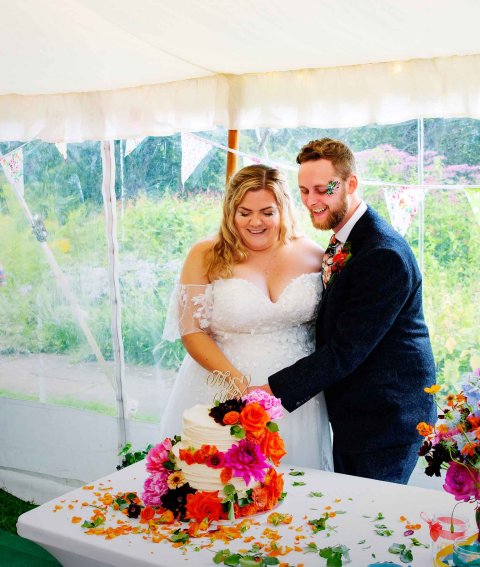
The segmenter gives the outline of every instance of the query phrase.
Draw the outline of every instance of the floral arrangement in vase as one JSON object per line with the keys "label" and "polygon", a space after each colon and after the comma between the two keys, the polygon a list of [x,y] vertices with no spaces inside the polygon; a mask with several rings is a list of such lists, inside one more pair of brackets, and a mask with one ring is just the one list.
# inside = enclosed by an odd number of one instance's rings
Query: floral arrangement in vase
{"label": "floral arrangement in vase", "polygon": [[418,455],[425,457],[427,463],[425,473],[429,476],[441,476],[441,469],[446,469],[445,481],[443,485],[444,490],[453,495],[458,502],[469,502],[475,506],[475,524],[477,528],[477,536],[474,545],[480,547],[480,368],[464,376],[459,391],[448,394],[440,404],[437,396],[442,387],[438,384],[425,389],[426,393],[433,396],[439,410],[438,419],[435,424],[419,423],[416,430],[425,438]]}

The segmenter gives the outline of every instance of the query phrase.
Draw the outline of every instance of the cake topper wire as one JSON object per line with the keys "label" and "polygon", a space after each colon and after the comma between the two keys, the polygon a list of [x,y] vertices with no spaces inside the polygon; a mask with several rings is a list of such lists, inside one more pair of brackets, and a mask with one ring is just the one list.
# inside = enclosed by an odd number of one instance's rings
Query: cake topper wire
{"label": "cake topper wire", "polygon": [[[214,403],[218,402],[222,403],[229,399],[240,399],[245,392],[246,388],[242,391],[236,384],[232,377],[229,371],[223,372],[215,370],[206,377],[207,385],[218,389],[213,398]],[[250,384],[250,378],[246,376],[241,377],[247,384],[247,388]]]}

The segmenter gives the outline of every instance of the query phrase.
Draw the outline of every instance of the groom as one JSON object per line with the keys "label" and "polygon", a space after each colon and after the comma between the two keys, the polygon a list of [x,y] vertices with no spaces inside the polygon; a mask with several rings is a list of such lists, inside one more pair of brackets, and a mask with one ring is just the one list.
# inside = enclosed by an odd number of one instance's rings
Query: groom
{"label": "groom", "polygon": [[320,230],[334,230],[323,260],[322,276],[324,289],[316,324],[316,352],[269,377],[269,386],[274,395],[282,399],[283,406],[291,412],[324,390],[333,434],[333,456],[335,472],[406,484],[418,458],[417,453],[422,441],[415,427],[420,421],[435,421],[436,415],[432,400],[422,389],[435,383],[435,370],[428,330],[423,316],[421,275],[411,249],[403,238],[371,208],[362,201],[357,191],[357,181],[353,152],[340,141],[325,138],[310,142],[304,146],[297,157],[299,186],[303,203],[309,211],[313,225]]}

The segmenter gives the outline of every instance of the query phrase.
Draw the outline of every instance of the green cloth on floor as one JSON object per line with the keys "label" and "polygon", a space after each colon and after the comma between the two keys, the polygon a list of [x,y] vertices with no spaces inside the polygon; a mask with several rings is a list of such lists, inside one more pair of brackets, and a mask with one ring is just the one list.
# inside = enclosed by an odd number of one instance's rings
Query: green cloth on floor
{"label": "green cloth on floor", "polygon": [[45,550],[38,545],[31,541],[16,535],[0,530],[0,567],[51,567],[60,566],[59,562]]}

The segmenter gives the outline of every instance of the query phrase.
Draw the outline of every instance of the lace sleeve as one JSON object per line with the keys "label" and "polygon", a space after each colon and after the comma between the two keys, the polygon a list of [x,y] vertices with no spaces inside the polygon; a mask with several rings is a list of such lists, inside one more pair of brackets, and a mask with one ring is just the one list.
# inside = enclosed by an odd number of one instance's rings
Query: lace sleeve
{"label": "lace sleeve", "polygon": [[211,284],[202,285],[190,284],[177,284],[172,293],[169,303],[162,337],[169,341],[174,341],[185,335],[198,332],[209,333],[212,304],[212,288]]}

